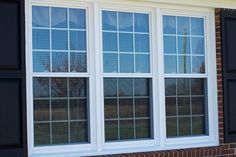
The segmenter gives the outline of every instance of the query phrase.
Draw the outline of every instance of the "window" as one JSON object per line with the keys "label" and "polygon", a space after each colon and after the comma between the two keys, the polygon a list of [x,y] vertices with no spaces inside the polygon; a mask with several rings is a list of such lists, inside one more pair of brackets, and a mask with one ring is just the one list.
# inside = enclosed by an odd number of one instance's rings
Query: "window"
{"label": "window", "polygon": [[[167,137],[192,136],[208,134],[208,125],[207,121],[208,117],[207,112],[208,108],[207,95],[207,72],[205,66],[205,54],[206,52],[205,47],[204,18],[189,17],[183,16],[169,16],[165,15],[163,18],[163,33],[164,47],[165,81],[166,121]],[[170,76],[167,74],[173,74]]]}
{"label": "window", "polygon": [[[105,142],[116,140],[118,141],[123,140],[129,140],[133,139],[136,140],[144,138],[152,138],[152,133],[151,122],[152,124],[151,110],[152,106],[151,101],[152,90],[151,89],[150,68],[150,53],[149,30],[149,14],[142,13],[126,12],[106,11],[102,10],[102,25],[103,47],[103,61],[104,83],[104,98],[105,120]],[[110,73],[117,73],[116,78],[107,76],[105,76]],[[138,72],[147,75],[144,77],[137,77]],[[122,77],[118,74],[124,74],[130,77]]]}
{"label": "window", "polygon": [[81,156],[162,150],[209,146],[218,145],[217,121],[216,69],[214,44],[214,28],[211,24],[213,19],[209,18],[215,13],[209,9],[190,8],[194,11],[175,11],[170,6],[160,5],[150,5],[145,2],[145,7],[131,5],[127,8],[125,4],[112,4],[97,2],[78,2],[71,0],[66,3],[59,0],[52,4],[51,2],[33,0],[29,9],[30,14],[26,18],[30,21],[28,33],[29,35],[27,45],[29,50],[27,56],[29,73],[27,73],[28,85],[28,99],[29,153],[31,157],[38,156]]}
{"label": "window", "polygon": [[[33,44],[32,48],[33,60],[33,91],[34,125],[34,145],[38,146],[62,144],[85,143],[89,143],[89,75],[87,74],[87,51],[86,18],[86,9],[76,9],[57,7],[33,6],[32,11],[32,32]],[[76,74],[71,77],[71,73]],[[75,75],[80,73],[80,76]]]}

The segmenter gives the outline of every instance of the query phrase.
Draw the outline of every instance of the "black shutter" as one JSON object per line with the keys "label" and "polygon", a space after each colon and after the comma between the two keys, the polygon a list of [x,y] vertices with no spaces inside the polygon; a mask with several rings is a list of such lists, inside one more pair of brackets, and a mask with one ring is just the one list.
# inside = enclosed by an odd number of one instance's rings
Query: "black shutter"
{"label": "black shutter", "polygon": [[0,157],[27,157],[26,128],[26,96],[25,57],[25,34],[24,27],[25,23],[24,12],[24,0],[1,0],[0,3]]}
{"label": "black shutter", "polygon": [[225,142],[236,142],[236,11],[230,10],[222,10],[221,15],[222,38],[222,42],[223,72],[224,95],[224,103],[225,135]]}

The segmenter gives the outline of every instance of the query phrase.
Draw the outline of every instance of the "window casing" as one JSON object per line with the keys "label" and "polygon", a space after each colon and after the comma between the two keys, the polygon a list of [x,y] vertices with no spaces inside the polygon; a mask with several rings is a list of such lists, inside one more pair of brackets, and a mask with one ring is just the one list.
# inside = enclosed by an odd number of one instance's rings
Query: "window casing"
{"label": "window casing", "polygon": [[[32,156],[36,155],[47,156],[56,156],[60,153],[70,156],[83,155],[92,155],[134,152],[195,147],[212,146],[218,144],[217,122],[216,107],[216,90],[215,60],[209,57],[214,54],[214,29],[210,31],[212,20],[210,17],[214,15],[210,9],[192,11],[180,12],[172,11],[172,8],[168,9],[163,9],[159,6],[137,7],[130,5],[129,9],[122,4],[114,5],[99,3],[99,7],[96,3],[76,3],[70,0],[71,4],[60,2],[53,4],[42,2],[33,1],[32,6],[27,7],[31,10],[33,6],[55,7],[71,9],[86,9],[87,61],[87,72],[82,72],[79,70],[75,72],[59,72],[55,71],[44,73],[34,72],[32,60],[33,45],[29,44],[28,63],[32,66],[27,69],[31,72],[28,75],[28,112],[29,128],[29,154]],[[86,99],[88,103],[87,108],[88,114],[87,118],[88,124],[87,130],[88,141],[85,143],[79,143],[56,145],[34,146],[33,111],[32,105],[33,103],[33,77],[48,78],[65,78],[68,85],[71,79],[87,79],[87,94]],[[143,14],[148,15],[149,25],[149,53],[137,53],[134,51],[127,53],[134,55],[143,55],[150,59],[148,65],[150,66],[137,71],[134,62],[133,71],[122,71],[118,66],[117,70],[111,69],[106,70],[104,66],[104,54],[110,54],[104,51],[104,33],[102,24],[103,20],[102,11],[116,12],[116,14],[123,13],[131,13],[134,19],[134,14]],[[205,46],[206,72],[203,74],[187,74],[165,73],[165,56],[164,48],[163,19],[164,16],[181,16],[191,18],[198,17],[204,19],[205,41]],[[202,135],[192,136],[168,137],[167,119],[172,117],[166,117],[166,97],[165,80],[174,78],[177,83],[179,79],[185,79],[189,80],[198,79],[203,79],[206,90],[205,98],[207,102],[206,121],[208,129]],[[131,140],[127,138],[123,140],[120,138],[110,141],[106,139],[106,120],[113,120],[120,124],[120,119],[106,111],[106,106],[107,100],[116,101],[117,110],[119,110],[120,95],[119,94],[119,82],[131,82],[126,84],[132,84],[133,93],[124,99],[132,101],[133,113],[132,118],[126,113],[123,114],[124,118],[128,118],[127,120],[135,125],[136,121],[149,119],[151,121],[144,123],[149,125],[148,128],[151,132],[145,137],[135,139],[135,132]],[[143,99],[148,99],[148,116],[143,115],[139,117],[135,115],[136,99],[141,99],[141,97],[135,95],[134,84],[141,80],[146,83],[148,95],[144,95]],[[116,82],[118,91],[115,96],[111,97],[105,95],[106,81],[112,80]],[[133,36],[133,43],[135,39],[135,31],[123,30],[118,30],[118,38],[123,35],[129,34]],[[29,41],[34,41],[31,37],[33,33],[31,31],[28,34]],[[32,21],[32,16],[28,14],[28,20]],[[115,114],[122,117],[122,113]],[[119,49],[118,54],[123,54]],[[30,30],[34,27],[30,25]],[[66,98],[69,102],[71,98]],[[193,114],[189,114],[192,119]],[[193,98],[190,94],[189,99]],[[135,47],[135,43],[131,46]],[[115,129],[119,132],[121,130]]]}

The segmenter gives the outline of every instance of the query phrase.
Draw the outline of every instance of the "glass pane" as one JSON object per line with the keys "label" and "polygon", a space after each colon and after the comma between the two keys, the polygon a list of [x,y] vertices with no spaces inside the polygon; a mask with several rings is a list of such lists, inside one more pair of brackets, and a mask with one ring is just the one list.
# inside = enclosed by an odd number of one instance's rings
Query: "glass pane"
{"label": "glass pane", "polygon": [[165,95],[168,96],[176,96],[176,79],[165,79]]}
{"label": "glass pane", "polygon": [[33,78],[33,97],[36,98],[49,97],[49,79],[47,78]]}
{"label": "glass pane", "polygon": [[192,68],[193,73],[205,73],[205,57],[203,56],[193,56],[192,59],[192,67],[193,69]]}
{"label": "glass pane", "polygon": [[164,53],[167,54],[176,54],[176,37],[174,36],[164,36]]}
{"label": "glass pane", "polygon": [[190,54],[190,38],[188,37],[178,37],[178,53],[181,54]]}
{"label": "glass pane", "polygon": [[79,122],[71,122],[70,125],[70,142],[73,143],[84,142],[88,142],[88,135],[87,122],[82,122],[83,121]]}
{"label": "glass pane", "polygon": [[33,54],[33,71],[36,72],[49,72],[50,70],[50,53],[48,52],[38,52],[34,51]]}
{"label": "glass pane", "polygon": [[139,13],[135,13],[134,16],[134,21],[135,27],[134,25],[135,31],[136,32],[149,32],[149,15],[147,14]]}
{"label": "glass pane", "polygon": [[52,32],[52,49],[55,50],[67,50],[68,48],[68,32],[63,30],[54,30],[50,31]]}
{"label": "glass pane", "polygon": [[116,31],[117,29],[117,12],[109,11],[102,11],[102,22],[103,30],[111,30]]}
{"label": "glass pane", "polygon": [[192,114],[195,115],[204,115],[205,113],[205,97],[193,97],[191,98],[192,104]]}
{"label": "glass pane", "polygon": [[133,79],[119,79],[118,82],[119,92],[119,96],[133,96]]}
{"label": "glass pane", "polygon": [[51,97],[67,97],[67,78],[51,78]]}
{"label": "glass pane", "polygon": [[117,79],[112,79],[104,78],[104,97],[117,97]]}
{"label": "glass pane", "polygon": [[176,17],[174,16],[163,16],[163,26],[164,34],[176,34]]}
{"label": "glass pane", "polygon": [[133,14],[131,13],[124,12],[120,12],[118,13],[119,19],[119,30],[122,31],[128,31],[132,32],[133,30]]}
{"label": "glass pane", "polygon": [[70,71],[73,72],[87,72],[87,54],[85,53],[75,53],[71,52],[70,55]]}
{"label": "glass pane", "polygon": [[68,53],[66,52],[53,52],[52,55],[52,71],[55,72],[68,72]]}
{"label": "glass pane", "polygon": [[150,100],[146,98],[136,98],[135,101],[135,117],[149,117],[150,115],[150,108],[149,110],[150,104]]}
{"label": "glass pane", "polygon": [[138,52],[149,52],[149,35],[147,34],[135,34],[135,51]]}
{"label": "glass pane", "polygon": [[182,118],[178,118],[179,130],[179,136],[187,136],[191,135],[191,121],[190,117],[180,117]]}
{"label": "glass pane", "polygon": [[121,120],[120,123],[120,139],[123,140],[130,139],[134,139],[134,121],[132,120]]}
{"label": "glass pane", "polygon": [[110,119],[119,117],[118,116],[118,110],[117,99],[104,99],[105,116],[105,119]]}
{"label": "glass pane", "polygon": [[138,73],[149,73],[150,71],[150,65],[149,67],[150,63],[150,56],[145,54],[143,55],[135,55],[135,63],[136,67],[135,65],[136,71]]}
{"label": "glass pane", "polygon": [[173,55],[175,56],[170,55],[172,56],[166,55],[164,57],[165,69],[165,73],[177,73],[177,56]]}
{"label": "glass pane", "polygon": [[178,66],[179,70],[178,73],[191,73],[191,62],[190,57],[185,55],[180,55],[182,56],[178,56]]}
{"label": "glass pane", "polygon": [[136,134],[136,138],[149,138],[151,137],[150,128],[150,123],[148,119],[139,119],[141,120],[136,120],[135,123]]}
{"label": "glass pane", "polygon": [[204,35],[204,19],[202,18],[191,18],[191,34],[194,35]]}
{"label": "glass pane", "polygon": [[104,72],[118,72],[118,54],[113,54],[115,53],[110,54],[108,53],[104,53],[103,56],[103,68]]}
{"label": "glass pane", "polygon": [[65,8],[58,8],[52,7],[51,10],[51,26],[54,28],[67,28],[67,9]]}
{"label": "glass pane", "polygon": [[190,79],[177,79],[177,92],[180,97],[180,95],[189,96],[190,94]]}
{"label": "glass pane", "polygon": [[86,97],[87,95],[87,79],[83,78],[69,78],[69,89],[70,89],[69,93],[70,97]]}
{"label": "glass pane", "polygon": [[68,143],[68,123],[66,122],[62,122],[58,123],[59,122],[55,123],[52,123],[52,143],[55,144],[63,144]]}
{"label": "glass pane", "polygon": [[204,95],[208,92],[206,90],[205,79],[191,79],[191,94],[194,95]]}
{"label": "glass pane", "polygon": [[50,113],[49,100],[34,100],[34,121],[49,121],[50,119]]}
{"label": "glass pane", "polygon": [[167,118],[166,121],[167,137],[170,137],[177,136],[177,119],[175,118]]}
{"label": "glass pane", "polygon": [[204,54],[205,53],[204,38],[205,37],[193,37],[191,38],[192,50],[192,54]]}
{"label": "glass pane", "polygon": [[105,121],[105,140],[107,141],[118,140],[118,128],[119,130],[118,125],[118,121],[112,120],[114,121]]}
{"label": "glass pane", "polygon": [[176,98],[174,97],[166,97],[165,101],[166,100],[165,104],[166,102],[166,116],[176,116],[177,115],[176,104]]}
{"label": "glass pane", "polygon": [[34,143],[37,147],[37,145],[50,144],[50,124],[48,123],[35,123],[34,126]]}
{"label": "glass pane", "polygon": [[133,108],[133,99],[119,99],[119,117],[122,118],[130,118],[134,117]]}
{"label": "glass pane", "polygon": [[189,35],[190,33],[190,29],[189,26],[190,28],[189,24],[190,26],[189,19],[188,17],[177,17],[177,26],[178,30],[177,31],[179,35]]}
{"label": "glass pane", "polygon": [[148,96],[150,91],[150,86],[149,79],[144,79],[140,78],[140,79],[138,78],[136,79],[134,79],[134,92],[135,96]]}
{"label": "glass pane", "polygon": [[188,97],[179,97],[178,100],[178,115],[190,115],[190,98]]}
{"label": "glass pane", "polygon": [[85,9],[69,9],[69,27],[73,29],[85,29],[86,27],[86,16]]}
{"label": "glass pane", "polygon": [[32,26],[35,27],[49,27],[49,7],[35,6],[33,6],[32,9]]}
{"label": "glass pane", "polygon": [[85,99],[71,99],[69,100],[70,102],[70,120],[83,120],[87,119],[87,100]]}
{"label": "glass pane", "polygon": [[133,34],[129,33],[119,33],[119,51],[122,52],[133,52]]}
{"label": "glass pane", "polygon": [[133,73],[134,71],[134,55],[126,54],[120,54],[120,72],[123,73]]}
{"label": "glass pane", "polygon": [[117,33],[113,33],[103,32],[103,51],[118,51],[117,35]]}
{"label": "glass pane", "polygon": [[68,101],[66,100],[52,100],[51,103],[52,116],[52,120],[68,120]]}
{"label": "glass pane", "polygon": [[50,37],[49,32],[49,30],[43,30],[37,29],[33,29],[33,33],[32,31],[33,37],[33,49],[50,49],[50,44],[49,37],[50,39],[49,35]]}
{"label": "glass pane", "polygon": [[73,50],[86,50],[86,32],[84,31],[70,31],[70,49]]}
{"label": "glass pane", "polygon": [[204,120],[205,122],[205,117],[203,116],[199,116],[201,117],[193,117],[192,119],[193,131],[193,135],[201,135],[206,134],[206,130]]}

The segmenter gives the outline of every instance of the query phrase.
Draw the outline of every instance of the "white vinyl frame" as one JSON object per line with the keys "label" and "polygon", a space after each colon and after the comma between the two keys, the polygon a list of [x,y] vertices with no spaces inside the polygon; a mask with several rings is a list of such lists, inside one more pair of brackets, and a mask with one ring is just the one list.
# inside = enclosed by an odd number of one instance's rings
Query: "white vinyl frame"
{"label": "white vinyl frame", "polygon": [[[151,3],[142,1],[122,0],[32,0],[25,0],[26,24],[26,45],[27,89],[27,119],[28,141],[28,151],[29,157],[73,157],[94,155],[117,154],[124,153],[141,152],[176,149],[190,148],[211,146],[215,146],[219,145],[218,124],[216,67],[215,42],[215,32],[214,9],[212,8],[177,5],[172,5],[160,3]],[[32,76],[47,77],[89,77],[90,123],[90,144],[66,145],[54,146],[34,147],[33,124],[33,101]],[[86,8],[87,38],[88,72],[84,74],[70,73],[49,73],[47,74],[33,73],[32,70],[32,5],[71,8]],[[137,77],[152,78],[153,114],[153,139],[147,140],[120,142],[105,142],[104,132],[103,77]],[[102,48],[102,40],[101,11],[104,10],[149,13],[150,41],[150,73],[146,74],[139,73],[123,74],[103,73]],[[167,77],[187,77],[185,78],[200,77],[207,78],[208,94],[208,111],[209,135],[194,137],[166,138],[165,96],[164,79]],[[206,74],[202,75],[184,74],[186,75],[170,74],[164,74],[162,19],[163,15],[183,16],[192,17],[202,17],[205,19],[206,63]]]}

